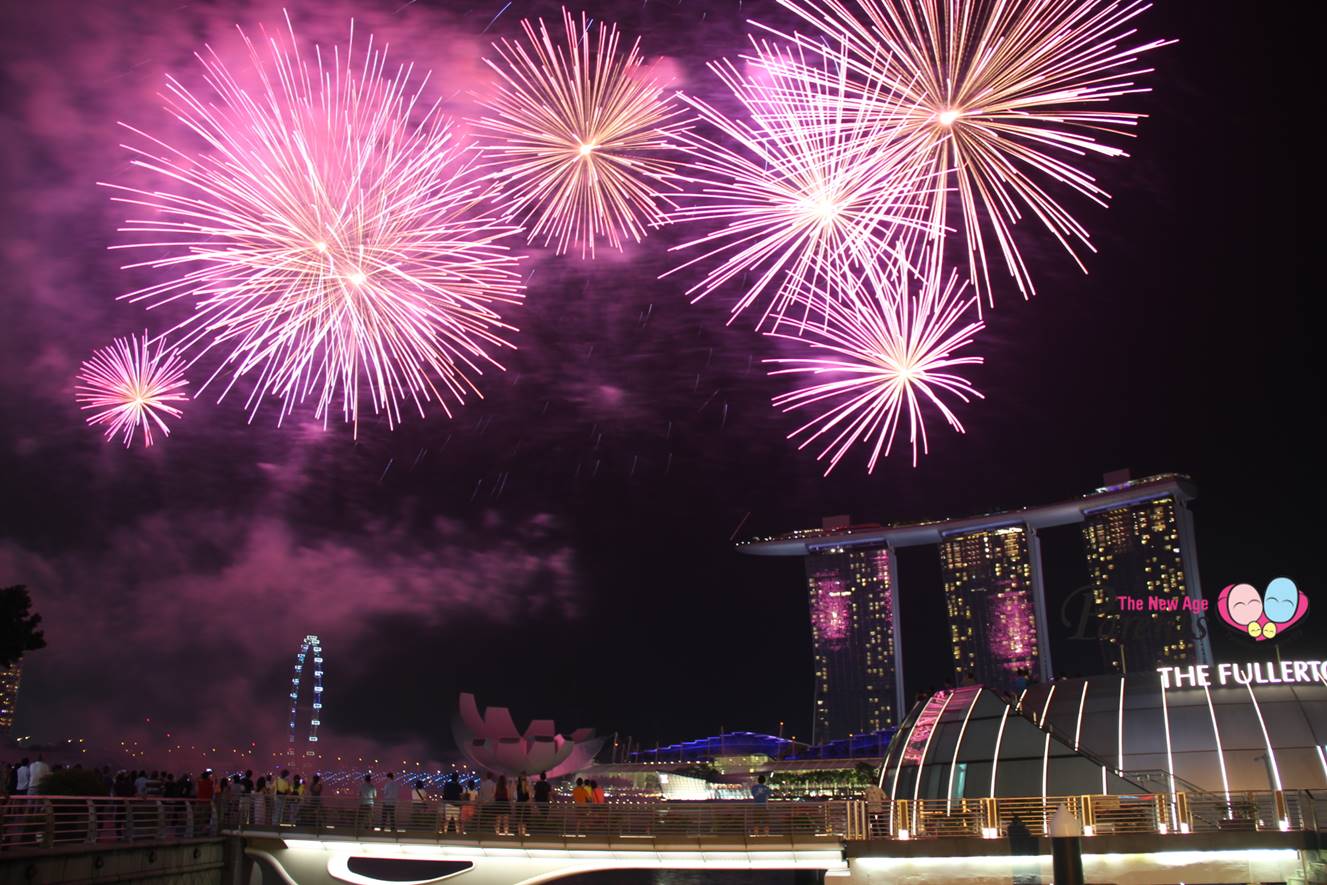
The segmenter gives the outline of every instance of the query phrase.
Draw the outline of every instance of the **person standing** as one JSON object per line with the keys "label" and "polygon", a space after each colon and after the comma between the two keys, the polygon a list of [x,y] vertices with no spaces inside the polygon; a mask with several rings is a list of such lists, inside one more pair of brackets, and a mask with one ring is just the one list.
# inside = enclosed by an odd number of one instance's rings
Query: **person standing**
{"label": "person standing", "polygon": [[598,785],[597,780],[590,780],[588,783],[591,793],[593,804],[599,804],[601,805],[606,803],[606,795],[604,789]]}
{"label": "person standing", "polygon": [[25,757],[21,759],[15,773],[15,782],[14,793],[17,795],[25,795],[29,792],[31,768],[29,759]]}
{"label": "person standing", "polygon": [[394,773],[389,771],[387,774],[382,793],[382,815],[381,826],[384,831],[395,831],[397,824],[397,807],[400,797],[400,786],[394,777]]}
{"label": "person standing", "polygon": [[516,806],[517,834],[522,837],[528,836],[528,822],[531,797],[530,784],[526,773],[522,772],[517,780],[515,792]]}
{"label": "person standing", "polygon": [[461,830],[460,824],[461,812],[460,804],[463,794],[458,772],[452,771],[442,789],[443,811],[442,832],[445,833],[453,829],[459,834]]}
{"label": "person standing", "polygon": [[420,779],[415,781],[409,795],[409,799],[411,812],[408,827],[417,830],[425,830],[428,816],[428,797],[424,781]]}
{"label": "person standing", "polygon": [[308,787],[308,800],[309,816],[315,827],[321,827],[323,818],[321,800],[324,784],[320,774],[315,773]]}
{"label": "person standing", "polygon": [[377,791],[372,782],[372,776],[369,772],[364,778],[359,790],[359,814],[358,827],[371,827],[373,807],[377,796]]}
{"label": "person standing", "polygon": [[292,789],[292,784],[289,770],[283,768],[274,783],[273,790],[275,797],[275,809],[274,822],[278,827],[285,823],[286,806],[290,797]]}
{"label": "person standing", "polygon": [[542,772],[533,786],[533,800],[538,818],[537,825],[542,833],[548,830],[548,819],[552,794],[552,785],[548,780],[546,772]]}
{"label": "person standing", "polygon": [[270,790],[266,776],[259,776],[254,783],[254,790],[250,797],[252,804],[252,818],[255,825],[262,825],[268,821],[267,806]]}
{"label": "person standing", "polygon": [[754,811],[754,835],[770,835],[767,804],[771,793],[770,787],[765,783],[765,774],[758,775],[756,784],[752,785],[751,792],[752,801],[757,805]]}
{"label": "person standing", "polygon": [[510,835],[510,828],[511,796],[506,775],[502,774],[498,778],[495,786],[494,795],[496,818],[495,833],[499,835]]}
{"label": "person standing", "polygon": [[868,836],[874,836],[883,823],[884,817],[886,794],[879,784],[873,781],[865,788],[864,797],[867,809]]}
{"label": "person standing", "polygon": [[27,791],[29,795],[35,795],[39,794],[42,787],[42,782],[51,772],[50,766],[45,762],[42,756],[38,756],[36,760],[32,762],[29,768],[29,772],[28,787]]}
{"label": "person standing", "polygon": [[493,805],[496,794],[496,781],[492,772],[485,772],[480,782],[479,787],[476,825],[482,831],[487,831],[493,819]]}

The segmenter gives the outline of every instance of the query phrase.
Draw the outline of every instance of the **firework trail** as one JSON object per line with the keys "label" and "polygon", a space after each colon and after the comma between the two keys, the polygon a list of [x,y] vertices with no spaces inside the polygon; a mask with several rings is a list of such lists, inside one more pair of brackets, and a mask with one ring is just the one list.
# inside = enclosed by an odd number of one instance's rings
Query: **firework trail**
{"label": "firework trail", "polygon": [[752,280],[731,311],[734,318],[767,295],[757,328],[780,324],[799,310],[801,323],[813,323],[829,306],[797,295],[815,290],[832,299],[833,287],[825,285],[818,269],[830,267],[869,267],[884,257],[894,230],[910,225],[922,206],[916,192],[920,182],[900,178],[902,156],[890,146],[898,121],[886,105],[875,115],[849,83],[847,61],[827,52],[818,64],[804,53],[754,39],[744,72],[727,59],[709,65],[738,100],[747,119],[736,119],[694,95],[682,98],[724,137],[722,143],[691,130],[678,136],[690,157],[679,174],[688,182],[685,204],[669,216],[672,222],[703,222],[710,230],[673,248],[677,250],[702,249],[702,253],[667,272],[665,276],[698,264],[713,264],[704,278],[687,292],[697,301],[739,277]]}
{"label": "firework trail", "polygon": [[[956,432],[965,430],[945,398],[955,398],[965,403],[982,395],[957,371],[984,362],[980,356],[959,356],[985,326],[976,316],[977,300],[953,272],[943,283],[932,275],[919,273],[900,258],[896,263],[853,279],[839,274],[836,283],[846,289],[847,298],[827,301],[830,310],[824,327],[798,328],[794,334],[775,329],[767,334],[797,341],[810,348],[812,356],[768,360],[779,367],[769,374],[796,376],[806,386],[774,398],[774,405],[785,411],[813,409],[816,416],[789,434],[789,439],[801,438],[800,449],[819,441],[823,446],[816,459],[829,458],[826,476],[858,442],[871,446],[867,471],[872,473],[882,453],[887,457],[906,414],[914,467],[920,451],[927,452],[926,411],[936,410]],[[818,293],[804,293],[802,297],[822,298]]]}
{"label": "firework trail", "polygon": [[141,339],[136,336],[115,339],[112,345],[95,351],[90,359],[84,362],[77,377],[75,388],[76,399],[84,411],[97,410],[86,419],[89,426],[106,425],[105,437],[108,441],[118,434],[122,436],[124,445],[129,447],[137,430],[141,429],[144,446],[152,446],[154,425],[165,437],[171,433],[164,417],[179,418],[182,411],[170,403],[187,401],[184,358],[175,350],[167,350],[163,342],[153,353],[146,331]]}
{"label": "firework trail", "polygon": [[168,78],[165,108],[199,139],[197,149],[175,147],[134,128],[133,163],[158,177],[152,190],[112,185],[118,201],[146,211],[120,228],[139,240],[112,248],[151,250],[152,258],[127,266],[160,269],[171,278],[123,296],[155,306],[180,299],[192,306],[192,314],[167,333],[193,360],[216,348],[225,355],[207,383],[224,376],[223,397],[242,377],[253,376],[248,399],[250,418],[268,395],[281,400],[280,420],[309,397],[325,425],[334,407],[357,429],[362,398],[395,426],[402,402],[437,402],[450,414],[445,392],[458,401],[477,389],[470,377],[498,364],[489,351],[509,347],[498,306],[520,303],[522,289],[514,259],[500,240],[517,231],[476,209],[481,193],[447,120],[421,97],[428,76],[413,88],[411,66],[388,70],[385,50],[355,48],[353,22],[348,45],[302,55],[287,17],[285,40],[264,33],[257,45],[242,32],[252,69],[236,75],[213,50],[201,56],[209,94],[195,94],[174,77]]}
{"label": "firework trail", "polygon": [[[1174,41],[1134,42],[1133,21],[1151,5],[1139,0],[973,0],[778,0],[822,32],[817,35],[780,35],[809,50],[819,50],[827,39],[846,48],[857,98],[854,111],[871,117],[884,113],[900,121],[888,148],[907,156],[905,179],[926,183],[923,220],[928,238],[939,241],[955,230],[963,240],[970,277],[990,297],[990,251],[993,245],[1025,298],[1036,292],[1015,238],[1015,225],[1027,215],[1036,218],[1086,272],[1078,249],[1094,250],[1088,232],[1045,186],[1063,186],[1104,207],[1109,196],[1078,163],[1087,156],[1124,157],[1126,153],[1110,142],[1129,135],[1143,114],[1103,109],[1110,101],[1148,90],[1135,81],[1152,70],[1139,65],[1138,56]],[[957,192],[957,217],[949,210],[949,192]],[[820,71],[808,65],[803,74],[817,80]],[[944,249],[933,249],[933,259],[940,262]]]}
{"label": "firework trail", "polygon": [[600,22],[594,31],[584,13],[578,23],[564,7],[562,11],[565,40],[560,41],[544,22],[522,21],[525,40],[493,43],[498,58],[484,60],[502,79],[484,117],[473,122],[486,168],[490,168],[506,217],[530,223],[529,239],[555,245],[559,254],[578,247],[582,256],[595,254],[596,241],[602,238],[619,250],[626,239],[638,242],[645,236],[645,226],[660,222],[668,203],[669,178],[677,162],[669,157],[674,136],[689,125],[642,61],[637,40],[624,53],[617,27]]}

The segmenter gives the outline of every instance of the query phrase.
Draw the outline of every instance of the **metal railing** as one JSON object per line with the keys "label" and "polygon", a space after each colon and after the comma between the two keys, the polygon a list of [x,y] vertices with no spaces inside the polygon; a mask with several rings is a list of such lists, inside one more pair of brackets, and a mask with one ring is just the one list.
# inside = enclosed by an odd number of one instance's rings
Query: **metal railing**
{"label": "metal railing", "polygon": [[1022,827],[1031,836],[1044,836],[1057,809],[1063,805],[1083,823],[1085,836],[1117,834],[1182,834],[1204,832],[1317,830],[1320,806],[1327,811],[1327,802],[1307,791],[1275,791],[1190,794],[1182,791],[1172,793],[1146,793],[1130,795],[1087,795],[1039,797],[897,800],[866,809],[868,837],[901,839],[956,836],[1003,838]]}
{"label": "metal railing", "polygon": [[186,799],[38,796],[12,796],[0,802],[0,854],[104,843],[157,843],[214,836],[219,830],[218,809],[208,802]]}
{"label": "metal railing", "polygon": [[425,838],[467,841],[558,841],[576,844],[586,840],[636,842],[664,841],[763,842],[779,846],[792,841],[861,839],[866,837],[863,803],[842,801],[757,803],[733,801],[665,802],[612,802],[603,804],[541,803],[406,802],[365,805],[353,799],[329,798],[250,796],[228,801],[222,816],[222,828],[230,832],[288,832],[340,838]]}
{"label": "metal railing", "polygon": [[1023,831],[1029,836],[1044,836],[1059,806],[1066,806],[1084,826],[1084,835],[1232,832],[1315,831],[1327,823],[1327,795],[1305,791],[1266,791],[1223,794],[1156,793],[1039,797],[902,800],[872,804],[857,800],[742,802],[613,802],[593,806],[569,803],[376,802],[370,806],[348,797],[239,796],[211,802],[187,799],[17,796],[0,803],[0,854],[102,844],[167,842],[214,837],[222,833],[287,833],[339,839],[414,839],[487,843],[558,842],[570,847],[606,842],[653,847],[670,841],[778,849],[791,843],[958,837],[1004,838]]}

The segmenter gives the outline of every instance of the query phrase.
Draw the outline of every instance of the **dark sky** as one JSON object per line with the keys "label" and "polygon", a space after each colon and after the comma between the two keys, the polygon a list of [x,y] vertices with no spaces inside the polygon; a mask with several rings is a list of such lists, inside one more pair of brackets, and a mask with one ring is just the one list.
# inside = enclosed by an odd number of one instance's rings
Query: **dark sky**
{"label": "dark sky", "polygon": [[[783,439],[796,425],[768,404],[782,388],[759,364],[775,351],[745,327],[726,328],[723,298],[689,306],[676,280],[657,280],[680,233],[666,230],[626,253],[591,262],[536,254],[515,357],[456,418],[409,419],[403,427],[322,428],[305,413],[278,430],[269,414],[246,425],[242,401],[197,401],[165,445],[127,452],[84,427],[71,393],[78,362],[112,336],[142,329],[152,318],[114,297],[144,283],[106,254],[120,216],[94,182],[128,174],[115,121],[160,122],[156,92],[166,71],[192,72],[190,52],[238,23],[279,22],[279,3],[153,3],[7,5],[0,19],[0,140],[6,285],[0,351],[0,583],[27,583],[44,618],[50,647],[26,661],[19,730],[49,739],[162,740],[166,730],[204,744],[283,738],[286,673],[303,634],[320,633],[327,653],[326,739],[433,755],[450,749],[449,718],[460,690],[530,715],[666,742],[734,728],[808,734],[812,686],[808,619],[800,563],[738,556],[730,539],[817,524],[824,513],[882,522],[956,515],[1061,499],[1093,489],[1106,469],[1190,473],[1200,487],[1197,521],[1202,580],[1210,599],[1227,583],[1291,575],[1312,598],[1323,579],[1319,521],[1299,516],[1320,494],[1320,373],[1299,269],[1298,212],[1310,165],[1296,108],[1297,52],[1277,4],[1163,2],[1141,20],[1143,34],[1181,40],[1154,55],[1153,93],[1135,100],[1148,115],[1129,158],[1091,167],[1114,198],[1109,211],[1069,202],[1095,236],[1086,276],[1029,230],[1026,250],[1040,294],[1027,304],[1001,279],[974,380],[987,398],[963,410],[964,437],[933,425],[931,452],[915,470],[901,451],[867,477],[860,453],[826,480],[814,458]],[[477,36],[502,4],[290,3],[302,37],[339,40],[350,14],[449,84],[474,82],[484,42]],[[688,89],[707,96],[722,89],[700,64],[740,49],[747,17],[787,24],[774,2],[651,2],[589,5],[643,38],[644,52],[674,59]],[[941,681],[947,656],[936,553],[923,549],[902,556],[910,689]],[[1052,605],[1085,579],[1076,532],[1047,538]],[[515,0],[489,32],[513,36],[521,16],[557,14],[556,4]],[[1323,654],[1311,619],[1296,652]],[[1248,653],[1223,637],[1217,656]],[[452,111],[469,111],[464,93],[448,98]]]}

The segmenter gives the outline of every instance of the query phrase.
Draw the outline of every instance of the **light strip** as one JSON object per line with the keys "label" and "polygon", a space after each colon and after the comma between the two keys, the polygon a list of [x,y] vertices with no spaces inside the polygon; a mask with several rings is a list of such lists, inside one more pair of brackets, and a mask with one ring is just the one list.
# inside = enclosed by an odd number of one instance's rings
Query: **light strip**
{"label": "light strip", "polygon": [[[1256,849],[1177,850],[1146,853],[1083,853],[1084,867],[1112,865],[1126,862],[1149,863],[1163,867],[1226,862],[1299,863],[1299,851],[1287,848],[1275,849]],[[853,858],[853,868],[871,871],[909,866],[951,868],[971,864],[974,870],[1008,869],[1011,858],[1007,854],[980,856],[876,857]],[[1020,859],[1049,866],[1052,860],[1051,854],[1021,856]]]}
{"label": "light strip", "polygon": [[1076,724],[1074,740],[1074,750],[1078,752],[1079,746],[1082,722],[1086,696],[1089,684],[1089,680],[1083,679],[1083,689],[1081,694]]}
{"label": "light strip", "polygon": [[946,698],[935,718],[934,723],[928,735],[919,760],[914,781],[914,800],[912,814],[912,831],[916,832],[916,821],[918,810],[917,805],[922,777],[929,746],[940,727],[943,716],[956,692],[951,692]]}
{"label": "light strip", "polygon": [[1048,693],[1039,722],[1037,723],[1039,728],[1043,728],[1046,720],[1051,702],[1057,686],[1052,684]]}
{"label": "light strip", "polygon": [[1220,771],[1223,783],[1223,791],[1228,804],[1230,800],[1229,785],[1217,720],[1209,688],[1204,686],[1205,693],[1212,724]]}
{"label": "light strip", "polygon": [[1319,758],[1324,774],[1324,778],[1327,779],[1327,758],[1321,745],[1315,745],[1315,749]]}
{"label": "light strip", "polygon": [[1179,826],[1176,804],[1176,791],[1174,769],[1166,687],[1165,681],[1161,679],[1161,695],[1163,715],[1163,724],[1165,736],[1167,764],[1167,771],[1169,787],[1172,825]]}
{"label": "light strip", "polygon": [[1124,744],[1123,740],[1124,730],[1123,724],[1124,720],[1124,704],[1125,678],[1123,674],[1120,677],[1120,694],[1118,720],[1118,731],[1117,746],[1118,756],[1117,773],[1122,776],[1124,771]]}
{"label": "light strip", "polygon": [[1247,688],[1264,737],[1267,752],[1274,783],[1275,790],[1282,791],[1283,789],[1275,754],[1257,701],[1253,691],[1251,683],[1245,683]]}
{"label": "light strip", "polygon": [[982,689],[979,688],[972,698],[968,706],[967,712],[964,717],[956,743],[951,765],[949,780],[946,796],[946,814],[950,813],[952,802],[954,778],[958,762],[957,762],[967,724],[980,696]]}
{"label": "light strip", "polygon": [[[282,840],[286,848],[322,852],[334,855],[351,855],[397,859],[476,860],[482,859],[560,859],[605,862],[627,862],[634,866],[666,869],[668,865],[702,865],[713,862],[731,864],[739,868],[794,868],[834,869],[843,867],[842,850],[837,846],[830,850],[822,845],[803,849],[781,847],[776,850],[663,850],[532,849],[473,846],[457,851],[460,846],[412,845],[389,842],[365,842],[311,839],[303,840],[287,838]],[[267,852],[247,848],[246,854],[271,857]]]}
{"label": "light strip", "polygon": [[1043,809],[1043,827],[1045,828],[1048,771],[1049,753],[1051,740],[1051,736],[1049,732],[1046,732],[1043,756],[1042,783],[1042,787],[1041,796],[1043,801],[1042,805]]}
{"label": "light strip", "polygon": [[989,796],[994,797],[996,785],[996,775],[998,768],[999,757],[1002,738],[1003,733],[1009,712],[1011,708],[1007,705],[1003,713],[997,735],[993,757],[991,781]]}

